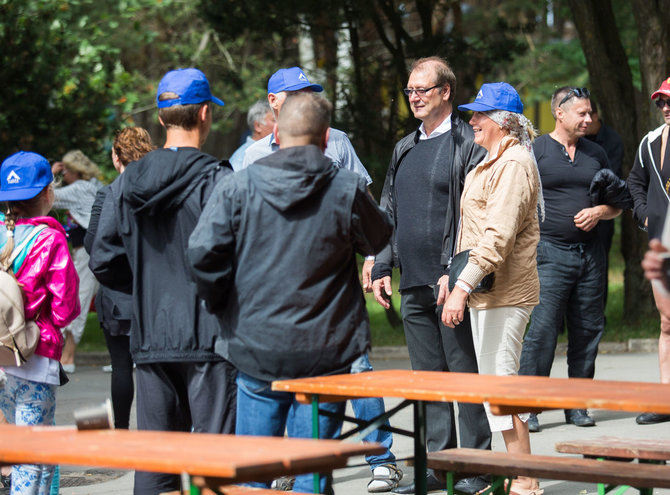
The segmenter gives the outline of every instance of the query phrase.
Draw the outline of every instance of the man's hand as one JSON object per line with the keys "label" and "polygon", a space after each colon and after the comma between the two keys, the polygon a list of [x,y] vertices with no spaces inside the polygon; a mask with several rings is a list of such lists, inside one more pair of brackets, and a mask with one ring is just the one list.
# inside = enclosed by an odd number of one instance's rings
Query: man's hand
{"label": "man's hand", "polygon": [[371,272],[374,265],[374,260],[365,260],[362,267],[361,274],[362,284],[363,288],[366,293],[372,292],[373,288],[371,278]]}
{"label": "man's hand", "polygon": [[645,277],[650,280],[661,279],[663,271],[663,262],[664,258],[661,253],[667,253],[668,251],[661,243],[658,239],[652,239],[649,244],[650,250],[645,253],[641,266],[644,270]]}
{"label": "man's hand", "polygon": [[64,166],[63,162],[59,161],[52,163],[52,173],[53,175],[57,175],[59,173],[63,172],[64,168]]}
{"label": "man's hand", "polygon": [[449,279],[448,275],[442,275],[436,284],[439,286],[439,290],[438,297],[436,303],[438,306],[443,305],[449,295],[449,288],[448,290],[449,283]]}
{"label": "man's hand", "polygon": [[574,222],[576,227],[586,232],[591,231],[597,224],[601,218],[603,213],[602,209],[598,206],[594,207],[588,208],[583,209],[577,213],[574,217]]}
{"label": "man's hand", "polygon": [[446,327],[454,328],[463,321],[465,315],[466,305],[468,297],[468,293],[459,287],[457,285],[449,295],[443,307],[442,316],[442,322]]}
{"label": "man's hand", "polygon": [[386,309],[389,309],[390,305],[389,301],[390,301],[392,293],[391,280],[391,276],[385,276],[372,282],[372,288],[374,296],[376,300],[380,305]]}

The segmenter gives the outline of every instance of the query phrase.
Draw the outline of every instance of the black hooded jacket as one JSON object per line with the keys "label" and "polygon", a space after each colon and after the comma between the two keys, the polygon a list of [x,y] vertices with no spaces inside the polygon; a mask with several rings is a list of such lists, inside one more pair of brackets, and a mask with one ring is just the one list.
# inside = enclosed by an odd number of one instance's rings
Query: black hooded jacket
{"label": "black hooded jacket", "polygon": [[131,352],[136,363],[205,361],[222,360],[214,351],[215,343],[221,332],[218,320],[207,311],[196,293],[196,286],[191,280],[186,257],[188,239],[215,184],[226,174],[232,172],[227,163],[221,164],[213,157],[193,148],[169,148],[152,151],[137,162],[131,163],[117,180],[120,185],[112,188],[105,200],[91,252],[90,268],[101,283],[113,289],[131,291],[133,295],[133,311],[130,342]]}
{"label": "black hooded jacket", "polygon": [[225,335],[217,347],[218,351],[244,373],[261,380],[305,377],[347,371],[350,364],[369,348],[369,322],[358,276],[355,254],[376,253],[387,244],[392,230],[389,220],[366,191],[365,180],[352,172],[334,167],[316,146],[302,146],[283,149],[226,178],[217,185],[189,242],[189,256],[199,293],[207,302],[209,309],[221,317]]}

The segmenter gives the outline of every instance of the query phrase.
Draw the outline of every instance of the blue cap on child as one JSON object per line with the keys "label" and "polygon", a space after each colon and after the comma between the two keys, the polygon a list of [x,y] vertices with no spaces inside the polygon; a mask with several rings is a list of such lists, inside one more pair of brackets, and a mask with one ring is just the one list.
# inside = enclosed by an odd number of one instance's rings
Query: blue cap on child
{"label": "blue cap on child", "polygon": [[28,152],[20,151],[5,159],[0,166],[0,201],[14,201],[31,199],[36,196],[47,186],[53,182],[53,176],[50,164],[46,158],[34,152]]}

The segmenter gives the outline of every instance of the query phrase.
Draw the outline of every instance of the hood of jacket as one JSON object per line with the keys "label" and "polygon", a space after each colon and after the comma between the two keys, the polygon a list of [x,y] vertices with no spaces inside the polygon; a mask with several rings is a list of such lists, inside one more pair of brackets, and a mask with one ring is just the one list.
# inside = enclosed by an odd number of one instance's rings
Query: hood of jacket
{"label": "hood of jacket", "polygon": [[321,190],[327,184],[331,181],[337,172],[330,159],[326,157],[319,147],[312,145],[306,145],[282,149],[257,161],[254,165],[245,169],[250,181],[257,189],[265,200],[274,208],[280,211],[285,211]]}
{"label": "hood of jacket", "polygon": [[213,165],[218,164],[218,160],[211,156],[203,153],[195,148],[187,147],[183,148],[163,148],[152,151],[136,162],[130,163],[122,176],[123,180],[122,191],[123,198],[133,212],[157,215],[164,211],[179,207],[188,196],[191,190],[199,183],[199,179],[211,171]]}

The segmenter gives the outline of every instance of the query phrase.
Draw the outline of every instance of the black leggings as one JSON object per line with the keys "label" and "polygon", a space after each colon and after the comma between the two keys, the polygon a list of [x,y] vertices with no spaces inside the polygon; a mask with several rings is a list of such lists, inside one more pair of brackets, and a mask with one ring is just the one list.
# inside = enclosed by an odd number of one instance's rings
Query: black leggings
{"label": "black leggings", "polygon": [[128,429],[131,409],[134,393],[133,368],[133,363],[129,348],[129,336],[125,335],[111,336],[109,332],[102,324],[103,331],[111,359],[112,370],[111,379],[111,395],[115,421],[115,428],[120,429]]}

